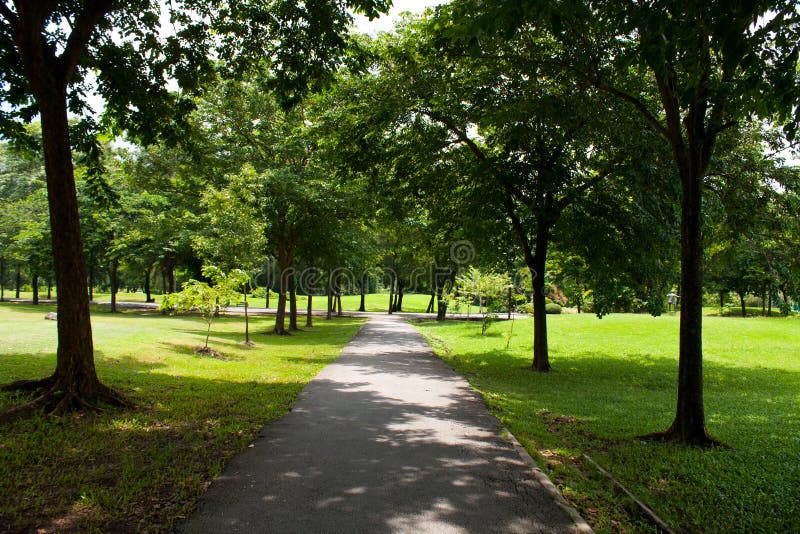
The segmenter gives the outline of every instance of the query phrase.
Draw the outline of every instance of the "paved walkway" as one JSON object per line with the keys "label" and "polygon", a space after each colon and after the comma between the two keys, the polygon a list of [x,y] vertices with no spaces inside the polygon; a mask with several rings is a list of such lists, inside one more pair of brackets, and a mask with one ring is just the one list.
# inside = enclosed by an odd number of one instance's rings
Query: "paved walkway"
{"label": "paved walkway", "polygon": [[488,413],[482,400],[468,387],[467,382],[434,356],[422,337],[409,325],[396,317],[372,317],[333,364],[329,365],[304,389],[290,414],[265,426],[255,446],[234,458],[200,501],[197,513],[178,529],[192,533],[267,532],[425,532],[446,533],[469,532],[574,532],[576,524],[539,482],[512,444],[501,437],[496,419]]}

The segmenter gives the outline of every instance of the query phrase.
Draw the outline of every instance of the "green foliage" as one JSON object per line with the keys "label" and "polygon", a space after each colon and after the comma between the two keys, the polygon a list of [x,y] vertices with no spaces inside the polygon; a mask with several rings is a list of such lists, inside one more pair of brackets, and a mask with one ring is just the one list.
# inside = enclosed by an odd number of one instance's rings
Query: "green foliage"
{"label": "green foliage", "polygon": [[503,350],[503,334],[509,332],[511,321],[495,324],[497,336],[481,338],[470,323],[451,321],[441,324],[427,322],[416,325],[433,344],[438,355],[468,378],[500,420],[514,433],[596,531],[645,532],[653,529],[636,513],[636,507],[580,456],[587,453],[660,515],[676,531],[709,532],[731,531],[774,532],[793,530],[797,515],[798,469],[795,452],[800,446],[800,422],[794,415],[800,407],[796,393],[800,387],[800,338],[796,335],[797,319],[748,319],[707,317],[703,327],[709,431],[729,447],[706,450],[672,444],[645,442],[634,437],[667,427],[674,414],[678,316],[612,315],[600,321],[590,314],[567,314],[549,318],[552,367],[558,372],[540,374],[521,371],[529,365],[530,320],[517,320],[509,350]]}
{"label": "green foliage", "polygon": [[561,314],[562,312],[562,307],[559,305],[555,303],[547,303],[545,306],[546,313],[549,314]]}
{"label": "green foliage", "polygon": [[199,311],[207,326],[204,349],[208,351],[208,341],[213,321],[220,311],[237,302],[239,297],[239,291],[249,280],[249,276],[244,271],[237,269],[225,273],[216,266],[205,266],[202,271],[204,276],[211,280],[212,284],[191,279],[184,284],[180,292],[169,294],[164,296],[159,308],[181,314],[193,311]]}

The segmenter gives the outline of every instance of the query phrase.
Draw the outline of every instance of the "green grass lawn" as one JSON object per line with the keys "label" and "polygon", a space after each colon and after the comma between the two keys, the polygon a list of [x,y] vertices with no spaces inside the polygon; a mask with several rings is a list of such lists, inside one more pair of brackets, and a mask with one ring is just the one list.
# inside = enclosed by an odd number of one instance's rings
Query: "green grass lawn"
{"label": "green grass lawn", "polygon": [[[243,319],[222,317],[213,324],[210,346],[224,354],[224,359],[196,355],[192,349],[203,341],[206,325],[197,317],[167,317],[156,314],[126,313],[93,315],[96,364],[101,380],[123,392],[137,407],[131,411],[111,410],[106,413],[54,419],[39,417],[0,427],[0,531],[32,532],[39,528],[56,532],[165,531],[173,520],[190,512],[196,499],[227,459],[250,444],[261,425],[286,413],[305,384],[338,354],[364,321],[358,319],[318,320],[312,329],[283,338],[260,333],[270,331],[274,318],[255,318],[251,325],[256,348],[243,347]],[[0,303],[0,383],[50,375],[55,366],[56,322],[42,319],[53,307]],[[24,399],[0,392],[0,407],[10,406]]]}
{"label": "green grass lawn", "polygon": [[[403,301],[403,312],[421,313],[426,311],[430,295],[418,294],[405,294]],[[367,312],[388,312],[389,294],[366,294],[365,305]],[[360,304],[360,295],[342,295],[342,302],[343,311],[358,311]],[[124,292],[117,293],[117,301],[122,302],[145,302],[145,294],[140,292],[130,293]],[[323,296],[314,296],[312,302],[314,310],[325,311],[327,304],[327,298]],[[110,302],[110,293],[94,292],[93,300],[99,302]],[[248,301],[252,307],[264,307],[265,301],[264,297],[256,298],[250,296]],[[304,312],[307,307],[307,297],[298,294],[298,309]],[[270,307],[274,308],[277,304],[277,295],[272,293],[270,299]],[[32,293],[22,291],[19,296],[24,299],[32,299]],[[6,288],[5,298],[13,298],[15,295],[14,291]],[[152,296],[157,303],[161,302],[161,295],[153,293]],[[46,291],[40,291],[40,299],[46,299]],[[54,290],[53,299],[57,295]]]}
{"label": "green grass lawn", "polygon": [[[408,312],[421,313],[425,312],[431,295],[417,294],[405,294],[403,300],[403,312]],[[389,304],[389,294],[377,294],[367,294],[365,298],[365,309],[369,312],[387,312]],[[344,311],[355,311],[359,309],[360,303],[360,295],[342,295],[342,307]],[[312,302],[314,310],[325,310],[327,305],[327,298],[323,296],[319,297],[315,296]],[[305,311],[307,304],[307,299],[303,296],[298,296],[298,307]]]}
{"label": "green grass lawn", "polygon": [[704,321],[705,403],[709,432],[728,447],[709,450],[641,441],[637,436],[666,429],[673,417],[676,397],[678,337],[678,316],[612,315],[600,320],[590,314],[548,316],[552,372],[539,375],[530,371],[532,334],[531,320],[516,321],[509,351],[503,349],[510,322],[494,323],[485,337],[480,335],[480,323],[449,322],[417,324],[440,356],[468,378],[500,420],[517,436],[597,531],[653,531],[636,511],[636,507],[580,456],[585,452],[657,512],[677,532],[798,532],[800,515],[800,319],[787,319],[707,317]]}

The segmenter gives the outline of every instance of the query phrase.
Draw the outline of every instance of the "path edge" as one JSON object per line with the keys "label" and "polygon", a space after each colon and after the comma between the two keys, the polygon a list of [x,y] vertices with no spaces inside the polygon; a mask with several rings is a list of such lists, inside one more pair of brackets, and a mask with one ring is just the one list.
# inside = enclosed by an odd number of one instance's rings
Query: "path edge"
{"label": "path edge", "polygon": [[512,432],[489,411],[490,415],[495,418],[497,424],[502,431],[506,434],[505,438],[509,441],[523,460],[528,464],[535,479],[542,485],[558,506],[568,514],[574,523],[574,532],[585,534],[592,534],[594,531],[586,521],[580,514],[575,507],[570,504],[550,479],[541,469],[535,460]]}
{"label": "path edge", "polygon": [[556,505],[569,515],[573,522],[573,532],[583,534],[594,534],[593,530],[587,522],[580,514],[575,507],[570,504],[550,479],[541,469],[535,460],[515,436],[496,416],[489,408],[484,397],[472,385],[466,377],[454,369],[438,356],[422,333],[413,326],[409,321],[404,319],[405,322],[410,324],[425,343],[431,356],[444,363],[459,376],[465,380],[473,394],[479,398],[499,429],[504,433],[504,437],[513,447],[522,460],[528,465],[535,480],[541,485],[554,501]]}

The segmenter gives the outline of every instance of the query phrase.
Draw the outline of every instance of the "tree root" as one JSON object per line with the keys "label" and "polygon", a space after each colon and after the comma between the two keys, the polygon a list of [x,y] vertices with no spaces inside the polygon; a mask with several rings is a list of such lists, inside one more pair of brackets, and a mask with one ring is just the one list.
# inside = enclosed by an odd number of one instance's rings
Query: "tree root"
{"label": "tree root", "polygon": [[700,448],[729,448],[728,446],[710,437],[705,429],[701,436],[691,436],[685,437],[673,427],[671,427],[665,431],[652,433],[636,437],[638,440],[650,442],[657,442],[678,444],[692,446]]}
{"label": "tree root", "polygon": [[127,401],[122,394],[102,384],[98,384],[96,393],[90,397],[77,393],[73,388],[64,388],[59,380],[52,376],[43,380],[20,381],[4,386],[3,390],[14,391],[38,391],[47,388],[42,394],[30,401],[4,409],[0,411],[0,424],[8,423],[18,419],[32,416],[38,413],[43,413],[48,416],[58,417],[73,413],[97,412],[104,412],[104,406],[131,408],[132,404]]}
{"label": "tree root", "polygon": [[11,391],[32,392],[50,389],[55,381],[55,375],[50,375],[52,376],[43,379],[29,380],[20,380],[1,386],[0,385],[0,390],[5,391]]}

